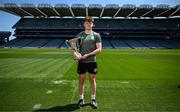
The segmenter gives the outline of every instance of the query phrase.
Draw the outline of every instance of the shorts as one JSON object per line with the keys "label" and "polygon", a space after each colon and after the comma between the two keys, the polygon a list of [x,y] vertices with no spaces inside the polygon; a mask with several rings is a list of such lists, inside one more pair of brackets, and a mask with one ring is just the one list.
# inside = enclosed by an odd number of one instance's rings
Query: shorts
{"label": "shorts", "polygon": [[77,72],[79,74],[85,74],[87,72],[91,74],[97,74],[97,63],[96,62],[88,63],[79,63],[81,62],[78,63]]}

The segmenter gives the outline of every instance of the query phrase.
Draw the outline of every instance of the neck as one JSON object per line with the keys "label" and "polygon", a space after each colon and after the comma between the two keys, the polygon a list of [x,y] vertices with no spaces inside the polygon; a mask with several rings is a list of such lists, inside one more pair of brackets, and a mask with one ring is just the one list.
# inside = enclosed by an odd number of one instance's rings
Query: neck
{"label": "neck", "polygon": [[92,33],[92,29],[88,30],[85,30],[86,35],[87,34],[91,34]]}

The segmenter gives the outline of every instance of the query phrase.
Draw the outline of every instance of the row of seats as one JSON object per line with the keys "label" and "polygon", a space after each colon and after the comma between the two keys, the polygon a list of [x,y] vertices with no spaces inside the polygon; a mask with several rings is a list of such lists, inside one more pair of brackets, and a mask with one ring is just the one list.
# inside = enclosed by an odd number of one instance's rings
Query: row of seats
{"label": "row of seats", "polygon": [[[161,48],[176,49],[180,48],[180,40],[178,39],[102,39],[103,48],[138,48],[152,48],[150,49],[157,48]],[[24,47],[40,48],[44,47],[51,48],[65,48],[69,47],[65,44],[65,38],[53,38],[55,39],[49,38],[16,38],[7,43],[0,45],[1,48],[6,48],[4,47],[13,48],[26,48]]]}
{"label": "row of seats", "polygon": [[[167,48],[169,49],[180,48],[180,40],[164,39],[113,39],[111,40],[103,40],[106,41],[106,42],[103,42],[104,45],[103,45],[105,48],[152,48],[150,49],[157,48]],[[111,46],[111,47],[108,46],[110,45],[106,44],[107,42],[112,45]]]}
{"label": "row of seats", "polygon": [[64,39],[55,39],[41,38],[35,39],[37,38],[18,38],[14,39],[9,42],[2,45],[1,44],[1,48],[3,47],[16,48],[31,47],[39,48],[43,47],[47,47],[60,48],[62,43],[66,40]]}
{"label": "row of seats", "polygon": [[10,34],[11,36],[11,32],[7,31],[0,31],[0,43],[3,43],[8,41],[9,39]]}
{"label": "row of seats", "polygon": [[[140,19],[111,19],[113,20],[107,19],[96,19],[94,23],[94,29],[132,29],[130,30],[135,29],[179,29],[180,27],[180,20],[178,19],[169,19],[168,21],[165,19],[153,19],[155,20],[147,19],[142,20]],[[13,27],[13,28],[20,29],[79,29],[83,28],[83,20],[81,19],[71,19],[47,18],[40,18],[36,19],[32,18],[21,18]]]}

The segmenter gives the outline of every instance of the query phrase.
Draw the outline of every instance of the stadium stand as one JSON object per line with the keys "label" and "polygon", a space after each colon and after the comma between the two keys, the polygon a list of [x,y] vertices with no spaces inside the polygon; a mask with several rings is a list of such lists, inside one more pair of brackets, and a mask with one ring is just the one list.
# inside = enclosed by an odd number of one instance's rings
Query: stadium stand
{"label": "stadium stand", "polygon": [[131,48],[135,49],[158,48],[167,48],[169,49],[180,48],[180,14],[179,5],[172,7],[165,4],[161,4],[154,7],[148,4],[143,4],[138,7],[132,4],[125,4],[122,6],[115,4],[108,4],[104,7],[99,4],[89,4],[88,7],[83,4],[74,4],[70,6],[66,4],[56,4],[54,7],[49,4],[39,4],[37,7],[33,4],[27,4],[27,3],[19,5],[12,3],[8,3],[0,6],[0,10],[22,17],[12,28],[16,29],[14,35],[16,38],[7,43],[0,46],[3,47],[8,47],[12,48],[17,47],[21,48],[24,47],[33,47],[38,48],[45,47],[66,48],[65,40],[68,39],[74,38],[79,32],[83,31],[83,18],[87,16],[92,16],[95,18],[94,29],[97,33],[98,31],[102,37],[103,48]]}
{"label": "stadium stand", "polygon": [[51,48],[55,47],[57,48],[60,47],[63,43],[64,41],[60,38],[56,38],[58,39],[50,39],[50,41],[48,43],[43,46],[44,47],[53,47]]}
{"label": "stadium stand", "polygon": [[5,31],[0,31],[0,48],[3,47],[4,44],[9,41],[9,38],[11,34],[11,32]]}

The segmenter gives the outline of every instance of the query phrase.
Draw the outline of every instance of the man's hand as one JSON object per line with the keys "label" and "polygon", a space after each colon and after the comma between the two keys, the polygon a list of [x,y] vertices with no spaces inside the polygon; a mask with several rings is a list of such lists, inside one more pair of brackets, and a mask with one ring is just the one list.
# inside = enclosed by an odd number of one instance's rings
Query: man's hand
{"label": "man's hand", "polygon": [[73,52],[74,61],[75,60],[77,60],[78,61],[82,59],[82,58],[81,54],[77,52]]}
{"label": "man's hand", "polygon": [[90,56],[95,55],[101,52],[102,46],[102,44],[100,43],[96,43],[96,49],[93,51],[89,53],[82,56],[82,59],[86,59]]}
{"label": "man's hand", "polygon": [[82,56],[82,59],[85,59],[90,55],[86,54]]}

